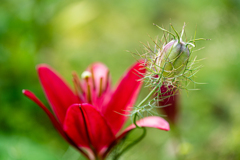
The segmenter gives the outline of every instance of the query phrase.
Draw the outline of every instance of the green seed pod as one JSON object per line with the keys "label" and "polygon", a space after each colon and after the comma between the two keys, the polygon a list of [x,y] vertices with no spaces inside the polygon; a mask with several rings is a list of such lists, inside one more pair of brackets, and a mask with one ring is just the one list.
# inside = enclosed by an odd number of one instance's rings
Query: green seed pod
{"label": "green seed pod", "polygon": [[189,50],[186,44],[183,42],[176,40],[172,40],[164,46],[160,56],[161,56],[160,60],[161,64],[160,65],[163,69],[164,67],[163,76],[166,77],[173,77],[180,74],[183,69],[184,69],[186,65],[190,55]]}

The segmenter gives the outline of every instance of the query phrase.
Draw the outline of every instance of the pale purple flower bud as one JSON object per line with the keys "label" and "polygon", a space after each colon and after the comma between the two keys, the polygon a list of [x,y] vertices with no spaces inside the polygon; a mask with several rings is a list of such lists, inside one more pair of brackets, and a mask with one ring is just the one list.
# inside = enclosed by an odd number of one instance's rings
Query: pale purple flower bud
{"label": "pale purple flower bud", "polygon": [[161,54],[161,62],[160,66],[163,67],[164,67],[163,75],[166,77],[175,77],[173,76],[178,75],[182,72],[186,65],[190,55],[190,52],[187,46],[184,42],[176,40],[172,40],[164,46],[162,51]]}

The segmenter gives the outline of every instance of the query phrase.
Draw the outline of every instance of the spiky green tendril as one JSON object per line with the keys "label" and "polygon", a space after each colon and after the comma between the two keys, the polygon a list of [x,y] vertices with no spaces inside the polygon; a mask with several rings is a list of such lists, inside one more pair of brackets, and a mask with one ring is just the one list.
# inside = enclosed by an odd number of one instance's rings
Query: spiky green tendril
{"label": "spiky green tendril", "polygon": [[[148,44],[143,44],[144,50],[142,55],[138,52],[133,54],[138,56],[142,59],[144,59],[144,66],[147,71],[141,80],[145,82],[145,86],[151,89],[150,93],[138,104],[130,114],[132,118],[134,124],[137,124],[133,117],[137,115],[142,118],[146,116],[153,115],[158,115],[156,109],[157,108],[167,107],[165,106],[159,106],[159,102],[172,96],[176,94],[178,90],[194,90],[186,88],[192,83],[197,84],[202,84],[195,81],[194,78],[196,74],[202,67],[202,65],[196,65],[203,59],[197,60],[197,56],[193,57],[192,53],[199,50],[193,50],[196,46],[195,42],[202,40],[208,40],[209,39],[200,38],[196,39],[196,31],[193,39],[188,41],[184,42],[189,50],[189,56],[188,60],[181,65],[176,68],[172,64],[172,70],[166,70],[164,66],[171,64],[173,60],[169,60],[168,58],[164,58],[163,51],[164,47],[171,39],[179,41],[177,42],[182,42],[183,35],[186,39],[185,27],[184,23],[180,36],[178,33],[170,23],[172,29],[174,33],[163,28],[155,24],[153,24],[163,31],[163,35],[161,39],[152,40],[155,46],[151,46],[148,42]],[[162,85],[166,86],[168,89],[166,92],[162,93],[161,88]],[[180,68],[185,68],[178,74],[176,74]],[[171,95],[165,96],[167,92],[171,92]],[[176,58],[176,59],[180,57],[182,53],[180,53]],[[167,86],[171,86],[170,88]]]}

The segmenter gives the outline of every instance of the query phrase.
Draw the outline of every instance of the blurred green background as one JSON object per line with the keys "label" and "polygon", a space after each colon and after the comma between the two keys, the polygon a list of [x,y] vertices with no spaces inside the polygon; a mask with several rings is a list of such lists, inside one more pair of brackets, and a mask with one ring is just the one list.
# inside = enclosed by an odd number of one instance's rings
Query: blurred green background
{"label": "blurred green background", "polygon": [[[176,147],[175,142],[171,136],[173,131],[166,132],[148,128],[148,135],[142,142],[135,146],[124,155],[121,159],[162,159],[166,160],[183,159],[205,159],[236,160],[240,159],[240,50],[239,45],[240,29],[240,0],[203,0],[199,1],[177,0],[123,0],[119,1],[101,0],[96,1],[92,0],[85,1],[67,0],[0,0],[0,141],[0,160],[56,160],[69,159],[73,160],[84,159],[79,153],[69,147],[67,143],[57,133],[44,113],[39,107],[22,95],[22,89],[28,89],[34,92],[46,105],[48,104],[41,88],[35,68],[37,64],[46,63],[52,66],[71,84],[71,74],[74,69],[80,74],[90,63],[98,61],[105,63],[109,68],[115,85],[124,71],[136,60],[125,50],[136,51],[141,51],[142,46],[139,42],[151,42],[149,36],[155,38],[162,35],[162,31],[151,24],[155,23],[168,29],[170,21],[179,32],[184,22],[186,22],[186,31],[188,39],[193,37],[197,24],[197,37],[211,38],[211,41],[202,41],[197,43],[198,48],[205,46],[205,49],[194,53],[200,58],[207,58],[201,62],[204,66],[198,74],[195,80],[199,82],[205,82],[205,85],[198,85],[199,91],[182,92],[180,116],[178,125],[182,136],[182,142]],[[178,151],[178,156],[174,155],[173,150],[174,145]],[[147,93],[147,89],[144,89],[139,99]]]}

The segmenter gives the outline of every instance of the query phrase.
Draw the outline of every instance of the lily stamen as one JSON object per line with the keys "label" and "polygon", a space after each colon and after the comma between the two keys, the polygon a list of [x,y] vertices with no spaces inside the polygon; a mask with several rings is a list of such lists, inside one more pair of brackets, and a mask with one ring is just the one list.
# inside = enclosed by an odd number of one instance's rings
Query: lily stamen
{"label": "lily stamen", "polygon": [[83,96],[84,91],[81,85],[81,83],[78,76],[76,72],[74,72],[72,73],[73,79],[74,87],[76,91],[76,93],[80,99],[81,100],[83,100],[82,94]]}
{"label": "lily stamen", "polygon": [[87,86],[86,91],[86,99],[88,103],[92,104],[92,99],[91,95],[92,97],[91,91],[91,87],[89,82],[89,78],[92,77],[92,73],[88,71],[84,71],[81,76],[83,80],[85,80],[87,85],[86,88]]}
{"label": "lily stamen", "polygon": [[106,91],[108,87],[109,81],[110,71],[108,69],[106,79],[106,83],[104,89],[104,91]]}
{"label": "lily stamen", "polygon": [[93,67],[91,67],[92,81],[94,91],[96,88],[95,79],[93,69]]}
{"label": "lily stamen", "polygon": [[81,76],[82,79],[87,81],[88,83],[88,80],[91,76],[92,78],[92,73],[88,71],[84,71]]}
{"label": "lily stamen", "polygon": [[100,83],[99,86],[100,84],[99,88],[99,92],[98,97],[100,97],[102,93],[103,89],[103,77],[101,77],[100,79]]}
{"label": "lily stamen", "polygon": [[87,88],[87,95],[86,99],[87,97],[87,102],[91,104],[92,104],[91,91],[91,87],[88,83]]}

